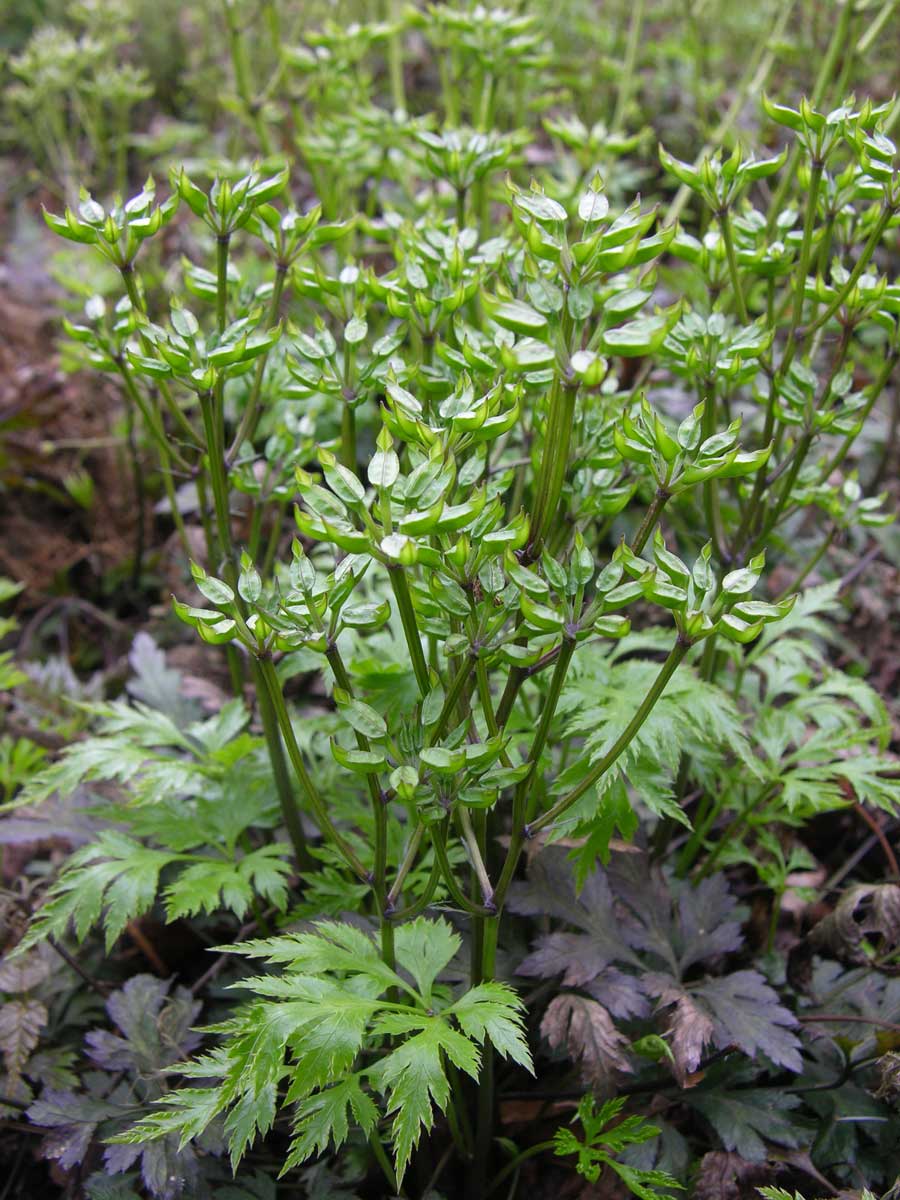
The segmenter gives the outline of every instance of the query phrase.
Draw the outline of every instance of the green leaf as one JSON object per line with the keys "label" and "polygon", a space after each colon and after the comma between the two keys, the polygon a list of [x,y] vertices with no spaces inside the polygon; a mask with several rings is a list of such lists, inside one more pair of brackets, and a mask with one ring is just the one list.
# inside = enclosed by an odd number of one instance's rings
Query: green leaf
{"label": "green leaf", "polygon": [[460,1069],[477,1079],[479,1056],[469,1040],[452,1030],[438,1018],[432,1018],[422,1032],[410,1038],[368,1072],[378,1090],[387,1095],[387,1112],[394,1115],[391,1129],[398,1185],[402,1180],[413,1150],[417,1146],[422,1129],[429,1130],[433,1127],[433,1103],[443,1112],[450,1100],[450,1087],[443,1061],[444,1053]]}
{"label": "green leaf", "polygon": [[460,948],[461,938],[444,919],[436,921],[419,918],[398,926],[395,935],[395,951],[398,965],[408,971],[413,978],[426,1007],[430,1007],[432,986],[438,974],[450,961]]}
{"label": "green leaf", "polygon": [[761,1162],[768,1157],[766,1141],[790,1148],[799,1146],[803,1139],[803,1132],[792,1120],[788,1114],[800,1105],[800,1098],[783,1089],[755,1088],[748,1091],[731,1091],[721,1086],[714,1089],[685,1092],[685,1100],[711,1124],[726,1150],[735,1152],[751,1162]]}
{"label": "green leaf", "polygon": [[492,981],[479,985],[465,993],[448,1011],[455,1017],[464,1033],[472,1039],[482,1043],[489,1038],[495,1050],[503,1056],[509,1058],[534,1074],[533,1064],[525,1033],[523,1017],[524,1005],[517,993],[506,984]]}
{"label": "green leaf", "polygon": [[330,1143],[336,1151],[345,1142],[349,1132],[351,1115],[364,1134],[369,1135],[379,1115],[375,1104],[362,1089],[359,1076],[353,1075],[302,1101],[297,1107],[288,1155],[281,1172],[282,1176],[314,1155],[325,1153]]}
{"label": "green leaf", "polygon": [[178,856],[166,851],[148,849],[122,834],[107,830],[100,833],[95,841],[71,855],[62,874],[50,887],[47,899],[17,949],[21,952],[50,936],[64,940],[71,924],[79,942],[84,940],[90,930],[102,919],[108,952],[129,921],[149,910],[155,901],[160,871]]}
{"label": "green leaf", "polygon": [[342,716],[355,731],[367,738],[379,739],[387,736],[387,726],[385,720],[374,708],[363,702],[351,697],[340,689],[335,688],[334,693],[335,701]]}
{"label": "green leaf", "polygon": [[511,301],[500,304],[493,312],[494,320],[505,328],[509,329],[518,334],[532,334],[542,331],[547,325],[546,317],[524,302],[518,301]]}

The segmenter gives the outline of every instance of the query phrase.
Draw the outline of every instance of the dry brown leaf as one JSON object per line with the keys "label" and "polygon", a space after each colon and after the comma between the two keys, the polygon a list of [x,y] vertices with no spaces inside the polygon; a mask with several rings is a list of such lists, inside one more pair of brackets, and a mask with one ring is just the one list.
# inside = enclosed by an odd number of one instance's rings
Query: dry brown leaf
{"label": "dry brown leaf", "polygon": [[579,1064],[587,1081],[600,1085],[608,1084],[620,1073],[630,1073],[632,1069],[626,1056],[629,1042],[616,1028],[607,1010],[598,1002],[573,993],[564,993],[555,997],[548,1006],[541,1024],[541,1032],[552,1048],[565,1049],[572,1061]]}

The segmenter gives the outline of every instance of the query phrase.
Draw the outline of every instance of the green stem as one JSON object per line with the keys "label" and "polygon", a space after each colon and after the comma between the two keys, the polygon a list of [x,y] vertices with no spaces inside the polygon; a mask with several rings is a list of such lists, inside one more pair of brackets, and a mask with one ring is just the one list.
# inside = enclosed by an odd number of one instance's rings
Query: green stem
{"label": "green stem", "polygon": [[857,422],[857,430],[847,434],[838,450],[823,470],[819,478],[819,483],[824,483],[835,470],[841,466],[868,418],[876,402],[890,378],[897,361],[898,351],[893,348],[886,357],[879,374],[869,387],[869,395]]}
{"label": "green stem", "polygon": [[507,1178],[516,1171],[520,1169],[522,1164],[529,1159],[538,1155],[554,1149],[556,1144],[552,1141],[545,1141],[532,1146],[516,1155],[488,1184],[485,1195],[490,1195]]}
{"label": "green stem", "polygon": [[299,783],[321,831],[339,851],[355,875],[369,885],[372,881],[369,874],[352,849],[334,825],[320,796],[307,770],[287,709],[274,665],[270,657],[259,659],[261,674],[268,691],[279,727],[287,748],[289,757]]}
{"label": "green stem", "polygon": [[548,419],[544,443],[544,450],[539,473],[538,488],[532,512],[528,556],[532,561],[539,556],[544,539],[556,516],[568,466],[570,444],[574,416],[577,385],[564,380],[556,373],[551,387]]}
{"label": "green stem", "polygon": [[407,108],[405,89],[403,63],[403,34],[402,29],[403,21],[399,0],[387,0],[388,8],[387,19],[391,26],[391,31],[388,38],[388,59],[392,104],[395,111],[406,112]]}
{"label": "green stem", "polygon": [[668,683],[690,648],[691,642],[679,636],[653,683],[629,723],[611,747],[580,782],[523,832],[523,836],[533,836],[559,818],[593,787],[627,747],[643,725]]}
{"label": "green stem", "polygon": [[[261,411],[260,405],[264,375],[270,353],[268,349],[262,354],[257,362],[252,389],[242,417],[227,455],[229,463],[234,461],[244,441],[253,438]],[[287,276],[287,266],[279,261],[276,271],[266,324],[266,328],[270,329],[277,324]]]}
{"label": "green stem", "polygon": [[341,462],[349,470],[355,472],[357,463],[356,421],[354,408],[352,404],[345,400],[342,406],[341,435]]}
{"label": "green stem", "polygon": [[640,44],[644,15],[644,0],[636,0],[631,5],[631,13],[624,57],[623,56],[621,79],[617,94],[616,105],[610,126],[610,133],[614,134],[620,132],[624,125],[636,78],[637,57]]}
{"label": "green stem", "polygon": [[[387,869],[387,804],[376,775],[368,773],[366,777],[375,826],[373,888],[381,922],[383,953],[390,952],[390,958],[384,958],[387,964],[393,967],[393,932],[387,933],[386,928],[389,924],[386,917],[387,899],[386,875]],[[326,656],[334,674],[337,685],[350,696],[354,695],[352,682],[336,643],[332,641],[327,645]],[[370,748],[369,738],[357,731],[356,739],[359,749],[369,752]],[[389,947],[385,939],[389,939]]]}
{"label": "green stem", "polygon": [[136,530],[131,579],[132,588],[137,592],[143,572],[143,564],[146,516],[146,507],[140,459],[135,428],[135,407],[126,390],[125,417],[125,430],[134,491]]}
{"label": "green stem", "polygon": [[220,337],[227,325],[227,312],[228,278],[227,273],[230,242],[230,233],[219,234],[216,240],[217,260],[217,269],[216,273],[217,281],[216,310],[218,332]]}
{"label": "green stem", "polygon": [[[797,267],[792,315],[785,348],[777,371],[771,381],[761,445],[766,446],[771,441],[775,423],[776,404],[782,383],[795,355],[797,335],[802,319],[806,282],[810,266],[819,190],[824,167],[823,162],[815,161],[812,166],[805,213],[803,237]],[[741,550],[757,519],[767,484],[767,464],[765,461],[757,471],[751,496],[743,515],[733,546],[733,552],[736,556]]]}
{"label": "green stem", "polygon": [[632,541],[631,546],[633,553],[640,554],[653,531],[658,520],[671,494],[660,485],[657,490],[651,503],[646,512],[642,522]]}
{"label": "green stem", "polygon": [[[482,1197],[486,1194],[495,1116],[494,1086],[495,1064],[493,1048],[490,1039],[485,1037],[482,1064],[478,1082],[477,1122],[475,1152],[470,1182],[469,1195]],[[492,981],[495,973],[496,952],[499,924],[499,917],[495,916],[484,923],[482,947],[481,981]]]}
{"label": "green stem", "polygon": [[176,491],[173,478],[169,446],[164,431],[159,423],[158,413],[151,405],[146,405],[124,362],[120,361],[117,365],[127,393],[140,412],[143,420],[151,434],[156,445],[164,489],[178,537],[186,558],[192,558],[192,549],[182,514],[178,506]]}
{"label": "green stem", "polygon": [[429,746],[434,745],[443,735],[451,720],[468,681],[477,662],[477,658],[471,653],[466,655],[455,674],[448,689],[440,715],[436,724],[427,740]]}
{"label": "green stem", "polygon": [[877,39],[885,25],[890,18],[897,4],[897,0],[886,0],[878,14],[866,31],[859,37],[855,50],[856,56],[865,56]]}
{"label": "green stem", "polygon": [[283,819],[292,843],[298,867],[302,870],[310,870],[316,865],[310,854],[302,825],[302,820],[296,803],[288,774],[276,716],[259,663],[253,664],[257,697],[263,729],[272,766]]}
{"label": "green stem", "polygon": [[[754,48],[745,71],[736,88],[733,101],[711,137],[694,160],[694,166],[699,167],[706,158],[722,145],[743,110],[748,98],[760,92],[775,63],[776,57],[775,49],[768,48],[777,46],[792,14],[797,0],[789,0],[776,6],[771,26],[766,30]],[[677,220],[692,193],[687,185],[682,184],[666,212],[662,225],[669,226]],[[772,209],[776,214],[784,209],[783,203],[779,209]]]}
{"label": "green stem", "polygon": [[494,893],[494,900],[499,913],[502,909],[506,894],[512,881],[526,840],[557,820],[597,783],[633,740],[661,695],[670,679],[690,648],[691,643],[680,635],[628,725],[610,748],[581,781],[538,819],[527,826],[522,822],[514,822],[506,859]]}
{"label": "green stem", "polygon": [[[193,445],[197,443],[197,432],[182,409],[175,401],[165,381],[161,379],[156,381],[156,386],[172,416]],[[133,264],[126,264],[120,268],[120,273],[133,309],[137,312],[147,315],[147,310],[135,277]],[[143,350],[148,354],[153,350],[139,325],[138,332]]]}
{"label": "green stem", "polygon": [[221,426],[217,416],[217,401],[214,391],[201,394],[200,403],[207,449],[206,460],[213,496],[214,509],[216,520],[216,538],[219,556],[228,566],[229,572],[233,575],[233,566],[228,487],[224,464],[224,447],[221,440]]}
{"label": "green stem", "polygon": [[749,318],[740,278],[738,261],[734,244],[732,227],[730,214],[728,208],[722,208],[717,215],[724,244],[731,282],[738,314],[742,324],[749,324]]}
{"label": "green stem", "polygon": [[386,898],[385,911],[391,915],[402,892],[403,885],[418,856],[419,849],[426,827],[420,822],[414,830],[405,854],[393,884]]}
{"label": "green stem", "polygon": [[270,135],[262,118],[258,102],[253,96],[250,82],[246,46],[243,33],[241,29],[231,0],[224,0],[223,6],[228,30],[230,51],[235,80],[235,89],[244,109],[245,117],[253,129],[265,157],[272,156],[273,150]]}
{"label": "green stem", "polygon": [[398,609],[420,694],[423,698],[430,689],[429,673],[422,646],[412,600],[403,567],[391,564],[388,568],[388,574]]}
{"label": "green stem", "polygon": [[832,545],[838,531],[836,526],[832,526],[824,540],[789,586],[784,589],[778,596],[774,602],[778,603],[792,593],[798,591],[801,586],[812,572]]}
{"label": "green stem", "polygon": [[529,771],[517,786],[513,801],[512,825],[514,829],[524,826],[526,817],[527,800],[534,777],[539,768],[540,760],[556,710],[568,670],[576,645],[574,638],[567,638],[563,642],[555,665],[548,692],[542,707],[541,718],[529,754]]}
{"label": "green stem", "polygon": [[373,1129],[369,1139],[369,1144],[376,1160],[394,1196],[398,1195],[398,1186],[395,1172],[381,1142],[377,1129]]}
{"label": "green stem", "polygon": [[488,907],[492,904],[493,896],[493,890],[471,820],[469,812],[465,805],[460,805],[458,809],[458,818],[469,854],[472,867],[480,888],[484,905]]}
{"label": "green stem", "polygon": [[[854,0],[845,0],[839,19],[835,23],[830,41],[820,65],[810,102],[813,109],[820,109],[829,84],[834,76],[835,69],[840,53],[848,46],[848,34],[851,20]],[[770,235],[774,229],[777,217],[785,208],[788,195],[792,186],[801,155],[800,143],[795,141],[771,205],[768,229]]]}
{"label": "green stem", "polygon": [[435,853],[439,862],[443,879],[453,899],[463,911],[475,916],[488,917],[494,916],[496,911],[493,902],[484,906],[475,903],[465,894],[455,877],[446,849],[446,840],[449,824],[449,817],[439,827],[430,827],[429,832]]}
{"label": "green stem", "polygon": [[[758,805],[762,803],[772,793],[773,784],[767,784],[743,810],[734,818],[712,850],[697,876],[697,882],[707,877],[711,873],[725,847],[734,843],[736,835],[741,831]],[[713,821],[717,818],[721,809],[719,805],[714,814]]]}
{"label": "green stem", "polygon": [[885,204],[861,254],[850,274],[834,299],[807,331],[808,334],[814,332],[826,324],[835,314],[855,286],[872,256],[889,222],[896,212],[893,204]]}

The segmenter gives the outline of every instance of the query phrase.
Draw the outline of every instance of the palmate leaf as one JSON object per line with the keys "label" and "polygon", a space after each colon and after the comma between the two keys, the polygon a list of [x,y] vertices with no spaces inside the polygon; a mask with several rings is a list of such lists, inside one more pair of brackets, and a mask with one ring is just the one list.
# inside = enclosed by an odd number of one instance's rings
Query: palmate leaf
{"label": "palmate leaf", "polygon": [[767,1088],[755,1088],[748,1090],[729,1090],[724,1086],[707,1089],[693,1089],[684,1094],[686,1101],[704,1117],[714,1129],[726,1150],[735,1151],[748,1161],[759,1162],[767,1157],[766,1140],[791,1149],[803,1143],[804,1133],[792,1120],[788,1114],[800,1105],[800,1098],[783,1089]]}
{"label": "palmate leaf", "polygon": [[442,921],[435,926],[425,925],[417,921],[400,926],[395,935],[395,951],[398,964],[410,973],[427,1008],[430,1003],[431,989],[437,974],[451,961],[461,945],[461,937]]}
{"label": "palmate leaf", "polygon": [[15,1078],[19,1076],[31,1052],[37,1045],[41,1032],[47,1024],[49,1018],[46,1006],[34,997],[5,1001],[0,1007],[0,1048],[9,1077]]}
{"label": "palmate leaf", "polygon": [[455,1017],[463,1032],[472,1039],[482,1044],[487,1036],[498,1052],[527,1069],[532,1072],[531,1058],[521,1036],[521,1018],[517,1015],[524,1011],[524,1005],[512,988],[500,982],[485,982],[471,989],[447,1010]]}
{"label": "palmate leaf", "polygon": [[794,1031],[797,1023],[792,1013],[778,1002],[778,996],[757,971],[741,970],[724,976],[709,978],[685,986],[654,976],[647,976],[647,988],[658,995],[660,1011],[671,1008],[668,1028],[671,1035],[671,1046],[679,1076],[683,1079],[697,1069],[704,1049],[710,1043],[719,1049],[735,1045],[751,1058],[761,1054],[794,1073],[802,1070],[798,1039]]}
{"label": "palmate leaf", "polygon": [[572,868],[561,847],[550,846],[531,862],[528,882],[510,889],[510,909],[527,914],[544,911],[579,931],[560,929],[537,936],[532,951],[517,968],[520,974],[552,979],[562,976],[564,985],[580,988],[580,994],[563,993],[552,999],[540,1028],[552,1047],[564,1049],[596,1081],[631,1068],[625,1053],[627,1043],[611,1018],[649,1017],[652,999],[666,1023],[673,1068],[682,1082],[698,1068],[706,1046],[736,1046],[751,1058],[763,1055],[791,1071],[802,1070],[794,1017],[759,973],[746,970],[697,978],[696,968],[705,962],[720,968],[720,959],[743,946],[738,907],[723,875],[713,875],[694,886],[650,868],[644,855],[615,853],[607,870],[595,869],[576,898]]}
{"label": "palmate leaf", "polygon": [[[720,766],[723,751],[735,756],[752,775],[760,772],[735,704],[723,690],[701,678],[692,667],[681,665],[624,753],[557,826],[557,835],[577,829],[589,833],[598,817],[621,804],[617,790],[626,779],[644,804],[657,814],[686,824],[686,819],[672,792],[672,784],[683,754],[688,753],[696,773],[705,774]],[[575,658],[558,706],[566,737],[584,738],[584,754],[555,780],[554,791],[563,792],[579,782],[592,764],[606,753],[629,724],[658,673],[659,662],[629,655],[645,648],[639,635],[624,638],[615,645],[587,644]],[[603,848],[592,847],[591,859]]]}
{"label": "palmate leaf", "polygon": [[36,775],[22,790],[16,800],[16,806],[40,804],[55,793],[70,794],[83,782],[94,781],[115,782],[123,785],[131,783],[142,772],[146,775],[152,768],[153,786],[159,794],[189,790],[194,782],[198,769],[190,760],[170,756],[149,762],[152,757],[140,743],[133,742],[129,736],[108,734],[77,742],[66,749],[57,761]]}
{"label": "palmate leaf", "polygon": [[168,920],[203,912],[213,912],[225,907],[241,919],[251,906],[255,896],[261,897],[279,909],[284,909],[288,893],[286,880],[292,874],[288,858],[291,849],[283,843],[273,843],[254,850],[235,862],[211,859],[195,862],[185,868],[164,892]]}
{"label": "palmate leaf", "polygon": [[349,1134],[351,1118],[365,1135],[370,1133],[378,1117],[378,1109],[368,1094],[364,1092],[359,1075],[351,1075],[307,1099],[298,1106],[294,1122],[291,1149],[282,1169],[282,1175],[306,1161],[315,1154],[325,1152],[330,1144],[338,1150]]}
{"label": "palmate leaf", "polygon": [[460,1069],[477,1080],[480,1056],[476,1047],[469,1039],[452,1029],[441,1018],[432,1018],[421,1032],[411,1037],[369,1072],[376,1089],[387,1094],[387,1112],[394,1115],[392,1134],[398,1180],[402,1179],[413,1149],[417,1145],[422,1128],[430,1130],[433,1123],[433,1103],[443,1112],[450,1098],[450,1087],[443,1061],[444,1054]]}
{"label": "palmate leaf", "polygon": [[786,817],[796,823],[819,813],[844,807],[855,800],[894,813],[900,804],[900,760],[887,749],[891,735],[891,721],[883,700],[869,685],[838,671],[826,671],[821,681],[811,688],[806,671],[780,681],[781,701],[776,708],[770,701],[760,708],[753,729],[774,799],[757,816],[766,823],[769,811],[777,820]]}
{"label": "palmate leaf", "polygon": [[115,831],[103,831],[96,841],[71,855],[61,876],[51,886],[46,900],[19,945],[19,950],[25,950],[50,936],[65,937],[71,923],[78,942],[84,940],[91,928],[103,918],[108,951],[130,919],[147,911],[155,901],[160,871],[177,857],[165,851],[149,849]]}
{"label": "palmate leaf", "polygon": [[[420,918],[397,930],[396,946],[399,971],[408,972],[418,988],[383,963],[375,939],[357,926],[326,920],[308,932],[259,940],[231,948],[233,952],[287,966],[285,972],[243,980],[239,987],[256,995],[227,1021],[209,1030],[222,1036],[220,1048],[183,1069],[186,1076],[220,1081],[213,1087],[189,1088],[168,1094],[157,1109],[116,1140],[131,1143],[178,1133],[185,1140],[198,1136],[214,1118],[225,1113],[225,1131],[233,1161],[237,1161],[258,1131],[266,1131],[274,1119],[274,1097],[284,1095],[284,1104],[296,1104],[293,1135],[285,1170],[346,1139],[352,1122],[369,1133],[381,1111],[390,1118],[397,1173],[401,1179],[422,1130],[432,1128],[435,1108],[444,1109],[450,1098],[447,1063],[477,1078],[483,1045],[489,1037],[500,1054],[531,1070],[520,999],[505,984],[487,983],[440,1007],[445,991],[434,989],[435,978],[456,952],[459,938],[447,923]],[[359,1068],[359,1051],[380,1046],[383,1054]],[[403,995],[403,1004],[386,998],[389,990]],[[373,1093],[385,1097],[382,1110]]]}
{"label": "palmate leaf", "polygon": [[239,757],[247,757],[261,742],[242,733],[249,720],[249,711],[237,699],[224,706],[213,718],[181,728],[167,715],[143,704],[121,701],[83,706],[98,722],[96,734],[67,747],[56,761],[30,779],[15,801],[15,807],[40,804],[55,794],[68,795],[82,784],[93,781],[114,782],[126,787],[133,802],[152,803],[180,794],[202,795],[210,778],[221,779]]}
{"label": "palmate leaf", "polygon": [[165,893],[167,914],[170,920],[184,914],[225,909],[243,917],[256,893],[281,909],[287,900],[288,846],[277,843],[260,848],[235,861],[209,856],[177,853],[150,848],[117,831],[105,830],[91,843],[71,855],[58,879],[51,886],[46,900],[18,947],[19,953],[49,937],[64,937],[70,926],[81,943],[93,927],[101,922],[105,931],[106,947],[110,949],[129,921],[148,911],[156,900],[161,872],[166,868],[188,864],[170,884]]}
{"label": "palmate leaf", "polygon": [[579,1138],[571,1129],[561,1128],[557,1130],[553,1140],[555,1154],[559,1156],[576,1155],[576,1171],[590,1182],[598,1180],[604,1168],[610,1169],[622,1179],[629,1191],[643,1200],[664,1200],[660,1189],[681,1189],[682,1185],[666,1171],[642,1168],[617,1161],[613,1156],[632,1146],[640,1145],[657,1137],[661,1130],[638,1115],[628,1116],[614,1125],[609,1124],[618,1117],[626,1103],[623,1097],[608,1100],[596,1112],[594,1096],[588,1094],[579,1104],[576,1116],[583,1126],[584,1138]]}
{"label": "palmate leaf", "polygon": [[627,1055],[629,1041],[616,1028],[607,1010],[595,1000],[573,993],[564,993],[553,998],[545,1011],[541,1024],[541,1034],[552,1048],[563,1048],[571,1060],[579,1065],[584,1079],[598,1087],[607,1087],[619,1075],[633,1071]]}
{"label": "palmate leaf", "polygon": [[900,779],[897,775],[900,763],[889,755],[862,754],[858,756],[834,759],[829,753],[829,761],[820,764],[804,763],[791,769],[783,776],[781,798],[788,810],[797,817],[807,818],[819,813],[846,806],[853,799],[894,814],[900,805]]}

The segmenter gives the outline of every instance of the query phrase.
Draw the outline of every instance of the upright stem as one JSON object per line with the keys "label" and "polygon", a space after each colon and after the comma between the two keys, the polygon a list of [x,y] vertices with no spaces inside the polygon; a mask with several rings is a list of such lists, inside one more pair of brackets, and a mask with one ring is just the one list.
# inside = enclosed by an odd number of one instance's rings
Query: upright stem
{"label": "upright stem", "polygon": [[132,587],[136,590],[139,586],[143,570],[143,563],[146,517],[146,504],[144,492],[140,459],[135,431],[135,407],[126,391],[125,418],[126,443],[128,447],[134,491],[136,524],[134,553],[131,579]]}
{"label": "upright stem", "polygon": [[[260,413],[260,403],[265,370],[270,351],[266,351],[260,357],[257,362],[251,393],[227,456],[229,462],[234,460],[244,441],[253,438]],[[281,262],[277,264],[267,321],[267,328],[271,328],[278,323],[281,303],[287,275],[287,265]]]}
{"label": "upright stem", "polygon": [[732,227],[730,214],[728,208],[722,208],[717,215],[725,248],[731,282],[738,314],[742,324],[750,323],[740,278],[738,262],[734,244]]}
{"label": "upright stem", "polygon": [[[387,808],[386,797],[379,785],[376,774],[366,775],[375,827],[373,886],[377,907],[381,920],[382,955],[387,965],[394,967],[393,927],[388,918],[388,899],[386,882],[387,866]],[[352,682],[336,643],[331,642],[325,653],[339,687],[352,696],[353,692]],[[366,751],[370,750],[369,738],[357,731],[356,738],[359,748]]]}
{"label": "upright stem", "polygon": [[525,826],[529,791],[538,768],[576,644],[574,638],[567,638],[562,644],[555,666],[549,689],[542,708],[541,718],[529,754],[529,772],[517,786],[513,801],[512,825],[514,829]]}
{"label": "upright stem", "polygon": [[389,578],[396,601],[420,694],[423,698],[430,689],[429,673],[422,646],[410,592],[403,567],[398,565],[393,565],[388,568]]}
{"label": "upright stem", "polygon": [[341,462],[348,469],[355,472],[357,464],[356,431],[356,421],[354,408],[350,402],[345,400],[342,407],[341,438]]}
{"label": "upright stem", "polygon": [[[762,446],[768,445],[771,440],[775,424],[776,405],[780,388],[794,357],[798,331],[802,321],[806,282],[811,262],[813,237],[817,212],[818,195],[825,164],[817,160],[812,165],[806,205],[803,236],[797,268],[791,321],[785,346],[777,371],[771,378],[766,415],[762,437]],[[763,463],[757,471],[751,496],[743,515],[732,548],[735,555],[741,550],[756,521],[767,484],[767,463]]]}
{"label": "upright stem", "polygon": [[320,796],[307,770],[287,709],[274,665],[270,657],[261,657],[259,661],[262,678],[268,692],[279,728],[286,744],[290,759],[299,783],[322,833],[338,850],[356,876],[365,883],[372,883],[371,878],[353,850],[333,824],[324,802]]}
{"label": "upright stem", "polygon": [[275,778],[282,816],[293,846],[298,866],[302,869],[309,870],[315,865],[309,851],[299,810],[296,803],[288,774],[276,716],[263,673],[258,662],[254,666],[254,679],[263,729]]}
{"label": "upright stem", "polygon": [[651,503],[646,512],[642,522],[632,541],[631,546],[633,553],[640,554],[651,534],[663,509],[670,498],[670,493],[659,485]]}
{"label": "upright stem", "polygon": [[636,0],[631,5],[631,12],[626,46],[622,66],[621,80],[617,95],[616,105],[610,126],[610,133],[618,133],[623,128],[629,104],[633,93],[636,76],[637,58],[644,16],[644,0]]}
{"label": "upright stem", "polygon": [[224,0],[224,10],[226,22],[228,27],[230,51],[235,80],[235,89],[245,111],[245,116],[255,133],[264,156],[268,157],[274,152],[270,136],[260,111],[260,106],[252,91],[244,35],[234,11],[232,0]]}
{"label": "upright stem", "polygon": [[230,234],[226,233],[218,236],[216,241],[217,255],[217,287],[216,308],[218,332],[221,336],[227,324],[227,304],[228,286],[227,271],[230,241]]}
{"label": "upright stem", "polygon": [[807,332],[811,333],[825,325],[835,314],[855,286],[872,256],[889,222],[896,212],[892,204],[884,203],[879,218],[868,239],[865,246],[849,276],[825,311],[817,319]]}
{"label": "upright stem", "polygon": [[[486,1195],[495,1117],[494,1084],[495,1066],[493,1048],[489,1038],[485,1038],[481,1071],[478,1082],[477,1121],[475,1151],[470,1183],[469,1195],[481,1197]],[[483,933],[480,981],[490,981],[494,978],[499,921],[499,915],[485,920]]]}
{"label": "upright stem", "polygon": [[[828,86],[834,75],[834,70],[841,52],[845,50],[852,55],[853,50],[848,41],[848,34],[853,12],[854,0],[844,0],[839,18],[835,23],[830,41],[820,66],[811,97],[811,105],[815,110],[822,105]],[[800,157],[800,143],[795,143],[792,149],[771,205],[768,232],[772,233],[777,218],[786,206],[786,199],[792,185]],[[835,102],[840,98],[834,96]]]}
{"label": "upright stem", "polygon": [[387,0],[388,8],[388,20],[391,26],[388,42],[388,59],[392,104],[395,111],[406,112],[407,108],[403,68],[403,37],[402,28],[403,20],[399,0]]}
{"label": "upright stem", "polygon": [[[776,57],[775,49],[768,49],[777,45],[790,19],[796,0],[787,0],[777,6],[771,27],[765,31],[754,48],[743,76],[737,86],[732,103],[711,137],[694,160],[694,165],[698,166],[716,149],[722,145],[741,113],[749,97],[759,93],[774,65]],[[667,211],[662,224],[668,226],[677,219],[692,193],[686,185],[681,185]],[[784,204],[773,210],[776,214],[784,209]]]}
{"label": "upright stem", "polygon": [[141,414],[142,418],[156,445],[165,493],[180,543],[187,558],[191,557],[191,546],[184,520],[178,505],[168,441],[157,411],[151,404],[146,404],[123,359],[116,362],[126,392]]}
{"label": "upright stem", "polygon": [[[184,412],[174,399],[165,381],[161,379],[155,383],[170,413],[192,444],[196,443],[197,433]],[[120,273],[133,309],[146,315],[147,311],[135,276],[133,264],[128,264],[120,268]],[[138,332],[141,343],[147,353],[148,347],[148,340],[139,327]]]}
{"label": "upright stem", "polygon": [[544,440],[544,452],[539,474],[538,489],[532,513],[529,546],[529,557],[534,560],[540,553],[545,536],[555,519],[567,471],[577,386],[555,374],[551,388],[547,428]]}
{"label": "upright stem", "polygon": [[523,835],[532,836],[555,821],[591,788],[595,785],[631,742],[642,726],[692,644],[685,639],[679,637],[630,722],[613,745],[593,767],[582,780],[545,813],[529,826]]}

